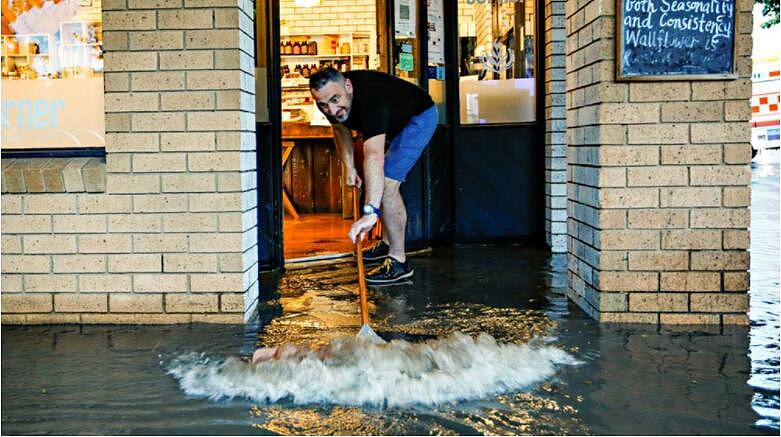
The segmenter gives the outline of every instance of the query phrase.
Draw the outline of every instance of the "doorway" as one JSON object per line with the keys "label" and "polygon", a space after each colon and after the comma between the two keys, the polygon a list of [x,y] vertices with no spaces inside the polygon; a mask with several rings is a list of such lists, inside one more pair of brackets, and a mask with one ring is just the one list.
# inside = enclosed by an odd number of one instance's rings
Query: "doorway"
{"label": "doorway", "polygon": [[282,179],[281,194],[283,210],[283,255],[286,263],[348,255],[352,253],[352,244],[346,237],[353,220],[351,187],[346,186],[342,160],[335,146],[330,124],[317,108],[310,94],[308,83],[310,77],[322,68],[331,67],[342,72],[380,68],[378,44],[377,6],[374,0],[364,0],[345,2],[335,1],[298,0],[279,3],[278,22],[274,24],[279,26],[279,60],[280,88],[281,157]]}
{"label": "doorway", "polygon": [[342,165],[328,124],[311,101],[307,78],[327,64],[343,71],[367,68],[394,74],[427,90],[439,108],[440,122],[434,137],[401,188],[408,209],[407,248],[411,250],[455,242],[486,241],[544,241],[544,88],[538,72],[542,72],[539,2],[518,0],[455,1],[437,0],[344,0],[292,0],[281,2],[258,0],[265,13],[258,12],[258,40],[258,114],[267,108],[265,118],[258,120],[258,160],[260,204],[258,222],[261,271],[282,268],[286,262],[350,255],[353,246],[345,236],[353,220],[351,191],[344,184]]}

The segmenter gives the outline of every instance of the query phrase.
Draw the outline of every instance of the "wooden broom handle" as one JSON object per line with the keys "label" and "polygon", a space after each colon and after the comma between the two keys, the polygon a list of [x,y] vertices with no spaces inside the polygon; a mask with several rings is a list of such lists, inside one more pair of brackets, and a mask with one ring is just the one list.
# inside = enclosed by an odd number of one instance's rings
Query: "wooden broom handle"
{"label": "wooden broom handle", "polygon": [[[365,279],[365,271],[362,254],[362,238],[360,234],[356,238],[356,253],[358,272],[358,280],[360,304],[361,316],[361,321],[362,325],[369,325],[367,293]],[[355,222],[359,219],[359,191],[357,187],[353,187],[353,218]]]}

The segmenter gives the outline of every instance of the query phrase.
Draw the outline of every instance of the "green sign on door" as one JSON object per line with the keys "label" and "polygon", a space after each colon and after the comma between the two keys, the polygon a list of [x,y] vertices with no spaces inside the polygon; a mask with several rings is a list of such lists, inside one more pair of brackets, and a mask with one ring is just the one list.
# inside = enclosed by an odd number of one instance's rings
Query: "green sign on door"
{"label": "green sign on door", "polygon": [[399,63],[398,68],[400,71],[404,71],[408,72],[413,71],[414,67],[414,59],[412,53],[399,53]]}

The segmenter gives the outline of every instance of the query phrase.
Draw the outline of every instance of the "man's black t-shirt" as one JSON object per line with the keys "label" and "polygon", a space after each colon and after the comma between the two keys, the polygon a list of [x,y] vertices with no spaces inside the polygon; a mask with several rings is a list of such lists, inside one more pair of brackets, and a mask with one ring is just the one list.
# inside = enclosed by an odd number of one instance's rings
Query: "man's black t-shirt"
{"label": "man's black t-shirt", "polygon": [[[408,124],[412,117],[420,114],[434,105],[433,100],[425,91],[417,86],[402,79],[383,73],[367,70],[355,70],[343,73],[346,79],[350,80],[353,86],[353,98],[351,110],[347,120],[343,124],[347,127],[361,133],[365,139],[381,134],[386,134],[386,140],[391,140]],[[328,117],[332,124],[338,123],[335,119]]]}

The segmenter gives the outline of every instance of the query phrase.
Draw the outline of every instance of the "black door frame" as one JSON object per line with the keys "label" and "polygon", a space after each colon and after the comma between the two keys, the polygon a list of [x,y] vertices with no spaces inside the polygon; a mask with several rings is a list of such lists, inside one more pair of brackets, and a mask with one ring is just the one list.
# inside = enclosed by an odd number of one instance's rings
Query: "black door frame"
{"label": "black door frame", "polygon": [[268,62],[266,87],[269,122],[257,123],[256,138],[257,150],[256,157],[258,201],[258,215],[257,219],[258,237],[258,262],[260,272],[279,271],[284,268],[282,198],[282,178],[281,157],[281,82],[279,40],[280,42],[279,2],[274,0],[257,0],[265,8],[266,34],[261,36],[264,40]]}

